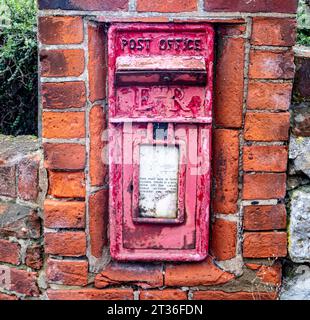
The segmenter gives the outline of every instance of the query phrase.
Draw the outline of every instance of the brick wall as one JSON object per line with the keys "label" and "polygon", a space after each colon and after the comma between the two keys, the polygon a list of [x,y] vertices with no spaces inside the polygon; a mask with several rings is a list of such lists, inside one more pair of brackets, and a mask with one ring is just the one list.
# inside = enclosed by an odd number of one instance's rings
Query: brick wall
{"label": "brick wall", "polygon": [[[39,0],[40,83],[42,123],[42,144],[44,152],[44,164],[48,177],[48,189],[44,205],[45,276],[47,291],[45,298],[56,299],[276,299],[281,281],[281,258],[287,256],[286,212],[284,202],[286,190],[287,148],[289,125],[289,106],[294,74],[294,56],[291,48],[295,40],[295,15],[297,0],[254,1],[170,0],[151,2],[146,0],[82,1],[55,1]],[[107,106],[106,93],[106,31],[108,23],[115,22],[208,22],[214,24],[217,32],[216,41],[213,159],[211,246],[209,258],[199,263],[120,263],[110,261],[107,212],[108,194],[107,167],[98,160],[105,156],[106,148],[105,138]],[[17,262],[13,255],[11,262]]]}

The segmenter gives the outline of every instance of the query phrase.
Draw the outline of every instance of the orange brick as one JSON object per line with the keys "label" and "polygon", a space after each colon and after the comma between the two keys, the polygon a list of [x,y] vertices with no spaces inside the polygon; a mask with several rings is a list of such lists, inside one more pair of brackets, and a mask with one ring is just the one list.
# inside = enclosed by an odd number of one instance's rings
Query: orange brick
{"label": "orange brick", "polygon": [[51,17],[39,17],[39,38],[42,43],[51,45],[52,44],[77,44],[82,42],[84,37],[83,34],[83,21],[81,17],[59,16]]}
{"label": "orange brick", "polygon": [[244,207],[244,224],[243,226],[245,230],[254,231],[261,231],[277,229],[286,229],[286,209],[284,204],[278,204],[280,205],[268,206],[248,206]]}
{"label": "orange brick", "polygon": [[216,219],[212,227],[212,240],[211,244],[212,252],[216,259],[220,261],[223,260],[228,260],[234,258],[236,255],[237,228],[237,223],[221,219]]}
{"label": "orange brick", "polygon": [[249,86],[247,106],[248,110],[274,110],[287,111],[290,105],[292,90],[292,83],[266,83],[250,81]]}
{"label": "orange brick", "polygon": [[217,63],[214,104],[215,119],[216,125],[231,128],[239,128],[242,124],[243,100],[244,74],[244,54],[245,44],[244,39],[239,39],[227,38],[225,39],[221,39],[219,44],[220,48]]}
{"label": "orange brick", "polygon": [[48,194],[55,196],[53,197],[66,198],[85,198],[85,176],[83,172],[57,172],[49,171],[49,187]]}
{"label": "orange brick", "polygon": [[86,255],[86,236],[84,232],[65,232],[59,233],[45,233],[45,254],[49,254],[74,257],[82,256]]}
{"label": "orange brick", "polygon": [[193,294],[193,300],[276,300],[277,298],[277,293],[275,292],[242,292],[244,291],[239,292],[235,292],[213,291],[195,291]]}
{"label": "orange brick", "polygon": [[5,301],[14,300],[18,300],[17,296],[13,295],[6,294],[2,293],[0,293],[0,301]]}
{"label": "orange brick", "polygon": [[272,51],[256,50],[252,50],[250,54],[250,58],[249,77],[253,79],[293,79],[295,71],[294,60],[294,55],[293,51]]}
{"label": "orange brick", "polygon": [[243,199],[247,200],[264,199],[284,199],[286,192],[286,173],[259,173],[257,174],[245,174],[244,176]]}
{"label": "orange brick", "polygon": [[44,205],[44,210],[45,216],[44,223],[45,227],[50,228],[58,228],[56,229],[65,228],[85,228],[85,203],[83,202],[73,201],[67,202],[51,200],[45,200]]}
{"label": "orange brick", "polygon": [[76,138],[85,138],[85,112],[43,112],[42,127],[42,134],[43,138],[61,138],[65,139]]}
{"label": "orange brick", "polygon": [[253,20],[252,38],[251,43],[254,45],[284,46],[292,46],[295,44],[296,32],[296,21],[293,19],[284,19],[272,18],[258,17],[254,17]]}
{"label": "orange brick", "polygon": [[289,136],[290,117],[290,113],[247,113],[245,120],[245,139],[255,141],[287,141]]}
{"label": "orange brick", "polygon": [[85,63],[84,54],[84,50],[80,49],[68,49],[64,50],[41,50],[40,54],[41,70],[41,77],[59,77],[80,76],[84,71]]}
{"label": "orange brick", "polygon": [[189,12],[196,11],[197,9],[197,1],[195,0],[158,0],[155,2],[151,2],[148,0],[138,0],[137,5],[137,11],[140,12]]}
{"label": "orange brick", "polygon": [[243,256],[246,258],[254,258],[285,257],[287,254],[287,236],[286,232],[258,232],[248,233],[248,232],[244,234],[243,251]]}
{"label": "orange brick", "polygon": [[214,212],[229,214],[235,213],[238,209],[237,203],[238,197],[238,176],[239,154],[239,133],[238,131],[222,129],[216,129],[214,133],[213,149],[214,155],[213,162],[215,185],[215,189],[213,205]]}
{"label": "orange brick", "polygon": [[155,290],[141,291],[140,294],[140,300],[187,300],[187,292],[181,291],[183,290],[173,289],[168,289],[164,290]]}
{"label": "orange brick", "polygon": [[286,146],[245,146],[243,152],[243,167],[244,171],[257,171],[282,172],[286,172],[287,168],[288,150]]}
{"label": "orange brick", "polygon": [[282,275],[282,265],[279,263],[275,263],[274,265],[270,266],[264,266],[264,265],[260,267],[257,273],[257,275],[261,280],[263,282],[267,284],[276,285],[274,286],[279,286],[281,285]]}

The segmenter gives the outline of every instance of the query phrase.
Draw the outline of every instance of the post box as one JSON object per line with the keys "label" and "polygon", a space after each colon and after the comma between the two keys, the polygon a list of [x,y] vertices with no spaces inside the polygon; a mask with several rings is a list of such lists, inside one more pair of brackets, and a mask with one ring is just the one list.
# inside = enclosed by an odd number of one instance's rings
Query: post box
{"label": "post box", "polygon": [[133,260],[156,261],[201,261],[207,256],[209,231],[210,182],[211,139],[214,29],[209,24],[136,24],[112,24],[108,32],[109,95],[109,184],[110,196],[109,200],[110,250],[113,259],[125,261]]}

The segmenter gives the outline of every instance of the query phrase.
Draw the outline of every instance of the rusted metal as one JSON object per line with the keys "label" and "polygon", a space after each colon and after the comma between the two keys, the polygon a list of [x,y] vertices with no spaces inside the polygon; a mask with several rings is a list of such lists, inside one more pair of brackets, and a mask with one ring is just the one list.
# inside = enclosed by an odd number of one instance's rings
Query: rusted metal
{"label": "rusted metal", "polygon": [[210,25],[144,24],[116,24],[111,26],[109,32],[109,113],[110,207],[110,240],[112,257],[117,260],[174,261],[198,261],[207,257],[208,247],[210,192],[210,178],[213,60],[214,30]]}

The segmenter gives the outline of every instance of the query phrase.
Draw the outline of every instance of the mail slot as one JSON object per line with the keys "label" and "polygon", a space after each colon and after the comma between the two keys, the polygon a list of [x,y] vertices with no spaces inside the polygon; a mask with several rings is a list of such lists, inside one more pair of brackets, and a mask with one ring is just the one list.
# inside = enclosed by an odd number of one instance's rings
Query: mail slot
{"label": "mail slot", "polygon": [[214,31],[211,25],[145,24],[115,24],[110,27],[108,36],[109,78],[109,182],[110,186],[109,213],[111,254],[113,259],[127,261],[131,260],[158,261],[199,261],[204,259],[208,252],[209,224],[211,140]]}

